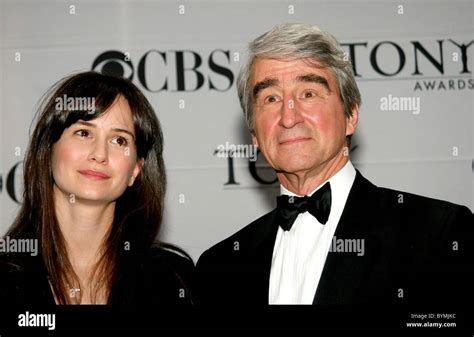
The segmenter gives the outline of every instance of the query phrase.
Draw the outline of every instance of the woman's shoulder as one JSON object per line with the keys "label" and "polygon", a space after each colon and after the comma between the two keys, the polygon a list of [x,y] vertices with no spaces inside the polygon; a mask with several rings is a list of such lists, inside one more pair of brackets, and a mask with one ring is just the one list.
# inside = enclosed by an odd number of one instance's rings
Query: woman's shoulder
{"label": "woman's shoulder", "polygon": [[167,244],[156,244],[147,252],[144,264],[144,290],[148,293],[153,293],[153,301],[159,304],[166,303],[170,305],[192,305],[192,293],[194,274],[194,264],[191,258],[185,252],[178,248]]}
{"label": "woman's shoulder", "polygon": [[6,253],[0,253],[0,273],[5,274],[9,274],[24,271],[26,265],[29,265],[27,258],[22,255],[18,254]]}
{"label": "woman's shoulder", "polygon": [[186,252],[179,248],[169,244],[159,243],[153,245],[148,252],[148,256],[150,260],[155,267],[170,268],[176,271],[181,272],[191,272],[194,268],[194,263],[192,259]]}
{"label": "woman's shoulder", "polygon": [[37,279],[37,275],[34,273],[36,270],[35,265],[39,265],[36,258],[29,257],[19,254],[4,253],[0,255],[0,303],[8,303],[11,305],[19,305],[20,303],[24,303],[24,293],[30,283]]}

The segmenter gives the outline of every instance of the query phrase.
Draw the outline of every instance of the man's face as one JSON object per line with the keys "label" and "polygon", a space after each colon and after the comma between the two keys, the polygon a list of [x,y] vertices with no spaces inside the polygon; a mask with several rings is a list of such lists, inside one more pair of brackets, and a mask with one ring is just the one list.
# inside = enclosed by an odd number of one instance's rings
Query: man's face
{"label": "man's face", "polygon": [[354,133],[357,123],[357,107],[353,109],[353,117],[346,119],[336,79],[332,72],[326,68],[319,68],[303,59],[289,61],[273,59],[257,59],[253,66],[251,84],[253,99],[253,141],[260,149],[271,166],[278,172],[288,173],[307,172],[314,170],[320,170],[343,154],[345,145],[345,136]]}

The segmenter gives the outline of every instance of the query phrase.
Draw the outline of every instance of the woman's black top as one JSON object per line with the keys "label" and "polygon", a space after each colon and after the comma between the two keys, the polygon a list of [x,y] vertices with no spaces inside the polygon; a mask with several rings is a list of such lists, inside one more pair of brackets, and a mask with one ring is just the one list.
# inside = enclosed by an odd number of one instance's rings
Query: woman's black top
{"label": "woman's black top", "polygon": [[[148,310],[152,307],[160,309],[175,307],[189,307],[193,305],[191,294],[191,288],[194,266],[192,260],[181,255],[164,248],[154,248],[145,253],[135,256],[131,255],[127,258],[121,261],[117,282],[111,293],[110,302],[111,306],[127,310]],[[51,288],[48,281],[48,276],[41,257],[15,253],[0,254],[0,304],[3,308],[7,307],[26,308],[41,308],[55,306],[55,302]]]}

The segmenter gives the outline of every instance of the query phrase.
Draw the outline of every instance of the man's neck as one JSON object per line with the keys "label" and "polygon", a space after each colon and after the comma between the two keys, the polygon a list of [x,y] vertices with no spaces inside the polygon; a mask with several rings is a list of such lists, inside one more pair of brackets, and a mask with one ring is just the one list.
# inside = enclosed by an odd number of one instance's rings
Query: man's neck
{"label": "man's neck", "polygon": [[277,176],[280,183],[284,187],[289,191],[301,196],[308,195],[323,183],[329,179],[342,169],[345,166],[349,159],[348,155],[341,153],[329,161],[316,168],[292,173],[282,172],[278,172]]}

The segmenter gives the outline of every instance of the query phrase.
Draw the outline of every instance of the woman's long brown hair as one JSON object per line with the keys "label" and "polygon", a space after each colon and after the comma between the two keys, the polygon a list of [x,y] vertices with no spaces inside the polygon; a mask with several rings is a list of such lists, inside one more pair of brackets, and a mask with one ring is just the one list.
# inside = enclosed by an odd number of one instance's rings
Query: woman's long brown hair
{"label": "woman's long brown hair", "polygon": [[[70,298],[68,284],[75,285],[80,284],[68,257],[67,248],[56,217],[53,195],[53,178],[51,160],[53,144],[58,141],[64,130],[79,120],[92,120],[100,116],[108,109],[120,94],[127,100],[131,110],[134,123],[136,138],[137,158],[145,158],[145,163],[132,187],[128,187],[116,202],[114,219],[111,228],[103,242],[101,254],[94,273],[106,286],[108,303],[113,303],[113,292],[119,276],[119,268],[130,252],[137,254],[150,248],[156,237],[162,220],[166,182],[165,169],[162,156],[163,146],[163,138],[161,128],[152,106],[136,86],[128,80],[90,71],[70,76],[58,82],[45,94],[37,113],[37,120],[24,161],[24,189],[22,207],[6,235],[12,238],[33,238],[38,240],[38,245],[56,300],[60,304],[81,303],[81,297]],[[57,97],[95,98],[95,110],[91,113],[85,110],[77,111],[57,110]],[[92,299],[98,293],[92,293]]]}

